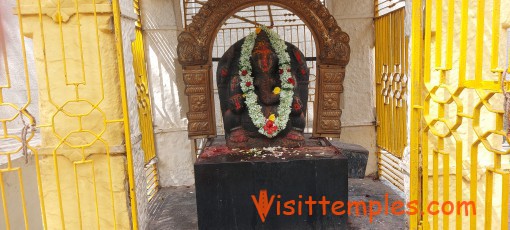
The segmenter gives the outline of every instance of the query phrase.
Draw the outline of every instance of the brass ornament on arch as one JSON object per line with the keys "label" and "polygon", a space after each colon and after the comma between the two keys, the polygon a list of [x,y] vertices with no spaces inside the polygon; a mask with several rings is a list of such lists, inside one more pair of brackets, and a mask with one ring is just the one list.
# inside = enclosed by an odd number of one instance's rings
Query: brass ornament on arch
{"label": "brass ornament on arch", "polygon": [[[238,0],[209,0],[203,4],[198,14],[194,15],[193,20],[179,36],[177,49],[178,59],[183,69],[183,75],[186,88],[186,93],[190,110],[187,115],[189,121],[188,128],[190,138],[211,137],[216,136],[216,126],[212,82],[212,55],[213,44],[218,31],[225,20],[241,9],[256,5],[276,5],[284,8],[294,13],[304,21],[311,31],[316,42],[318,74],[319,83],[315,95],[317,104],[314,109],[315,116],[312,136],[320,136],[339,137],[341,128],[340,117],[341,113],[340,100],[343,89],[343,81],[345,74],[345,68],[349,61],[350,54],[349,37],[338,25],[336,20],[319,0],[284,0],[262,1]],[[326,85],[320,80],[322,75],[330,75],[335,85]],[[192,111],[198,107],[197,95],[204,95],[206,99],[200,101],[205,109],[200,111]],[[330,106],[324,106],[323,100],[326,96],[336,105],[332,111]]]}

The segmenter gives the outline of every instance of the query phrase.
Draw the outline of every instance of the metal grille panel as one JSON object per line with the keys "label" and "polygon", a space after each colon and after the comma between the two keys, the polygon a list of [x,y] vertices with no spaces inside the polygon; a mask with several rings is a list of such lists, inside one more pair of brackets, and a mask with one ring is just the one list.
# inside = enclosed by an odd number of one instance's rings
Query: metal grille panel
{"label": "metal grille panel", "polygon": [[377,129],[377,144],[379,148],[389,152],[397,157],[401,157],[407,144],[407,94],[408,72],[408,39],[404,33],[404,25],[405,9],[398,10],[375,19],[376,44],[376,64],[375,68],[376,74],[376,100],[377,120],[378,124]]}
{"label": "metal grille panel", "polygon": [[[7,30],[0,27],[0,115],[0,178],[1,206],[0,229],[64,229],[97,228],[124,229],[130,227],[125,190],[125,167],[132,167],[127,112],[119,108],[122,102],[126,109],[126,94],[122,58],[122,37],[120,33],[120,14],[118,0],[107,4],[94,1],[73,1],[67,0],[48,3],[41,0],[28,1],[10,0],[0,2],[2,10],[8,10],[0,16],[0,25],[11,19],[16,20],[18,28]],[[133,228],[137,228],[135,193],[133,188],[130,193],[132,210]],[[16,101],[8,92],[21,92],[24,101]],[[22,153],[29,158],[21,165],[18,158]],[[106,60],[116,60],[120,65],[108,66]],[[37,111],[36,105],[42,110],[39,116],[32,116],[31,111]],[[5,37],[16,38],[17,42],[7,44]],[[37,133],[42,134],[40,143],[34,142]],[[114,35],[111,30],[111,16],[114,16]],[[38,98],[32,96],[32,90],[39,92]],[[116,108],[110,107],[112,101],[117,102]],[[39,217],[33,215],[34,210],[39,210]],[[13,65],[13,60],[20,61],[20,65]],[[109,48],[113,52],[105,52],[105,47]],[[113,174],[119,169],[124,169],[118,174]],[[4,116],[9,110],[12,116]],[[31,104],[37,98],[37,105]],[[135,184],[130,180],[131,188]],[[127,145],[121,144],[124,139]],[[33,81],[32,76],[39,82]]]}
{"label": "metal grille panel", "polygon": [[[502,59],[509,50],[500,39],[502,0],[490,1],[435,1],[427,0],[422,11],[422,2],[413,0],[413,21],[412,25],[413,47],[411,137],[411,184],[420,186],[411,186],[411,199],[421,199],[424,216],[411,216],[411,229],[420,226],[424,229],[468,229],[508,229],[508,206],[510,175],[508,167],[508,156],[510,151],[502,146],[507,133],[503,129],[503,104],[502,85],[508,88],[508,82],[502,80],[503,72],[510,71]],[[471,201],[476,202],[477,213],[468,216],[458,215],[429,215],[425,212],[427,204],[432,200],[441,202],[448,201]],[[420,169],[424,172],[419,176]]]}

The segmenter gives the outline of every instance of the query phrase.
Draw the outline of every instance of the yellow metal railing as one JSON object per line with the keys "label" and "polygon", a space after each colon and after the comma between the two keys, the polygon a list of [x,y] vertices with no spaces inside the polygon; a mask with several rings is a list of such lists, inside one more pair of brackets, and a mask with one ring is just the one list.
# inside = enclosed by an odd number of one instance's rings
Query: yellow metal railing
{"label": "yellow metal railing", "polygon": [[397,157],[401,157],[407,144],[407,102],[406,97],[407,93],[408,69],[408,51],[407,53],[408,40],[405,35],[404,30],[405,9],[403,8],[382,16],[375,19],[375,26],[376,40],[375,49],[376,61],[375,65],[376,81],[376,105],[378,126],[377,127],[377,144],[379,148],[389,152]]}
{"label": "yellow metal railing", "polygon": [[[136,198],[134,175],[134,164],[132,155],[130,130],[129,123],[127,96],[124,59],[121,19],[119,0],[112,0],[112,6],[114,22],[115,39],[118,73],[120,81],[120,86],[122,102],[122,106],[124,131],[124,136],[127,159],[127,166],[129,189],[129,195],[131,211],[131,226],[133,230],[138,230],[138,210]],[[93,0],[95,4],[95,0]]]}
{"label": "yellow metal railing", "polygon": [[[423,11],[422,1],[413,1],[412,30],[412,40],[411,147],[411,185],[420,185],[411,187],[411,200],[420,200],[423,216],[417,215],[411,217],[410,229],[468,229],[508,229],[508,213],[509,183],[508,156],[510,151],[502,146],[504,138],[508,141],[503,127],[504,101],[500,84],[504,72],[509,70],[504,66],[506,51],[503,45],[504,36],[500,36],[501,16],[508,14],[508,7],[502,9],[500,0],[489,1],[481,0],[476,1],[426,0]],[[431,216],[427,211],[430,201],[451,202],[473,201],[476,205],[476,213],[447,215],[443,213]],[[471,12],[475,17],[468,16]]]}
{"label": "yellow metal railing", "polygon": [[405,0],[375,0],[374,3],[374,8],[375,12],[374,13],[375,17],[379,17],[387,14],[405,7]]}
{"label": "yellow metal railing", "polygon": [[133,61],[133,66],[135,74],[135,80],[137,93],[140,128],[142,135],[142,149],[144,150],[146,163],[153,159],[156,155],[154,141],[154,134],[152,120],[152,112],[151,101],[149,91],[149,84],[147,74],[146,60],[145,57],[144,40],[142,30],[140,8],[139,0],[134,0],[134,4],[135,12],[138,17],[135,27],[135,39],[132,43]]}
{"label": "yellow metal railing", "polygon": [[133,3],[135,12],[138,18],[135,25],[135,39],[132,43],[133,62],[133,66],[135,74],[135,80],[137,95],[138,109],[140,128],[142,135],[142,141],[141,146],[144,151],[146,179],[147,185],[147,196],[150,201],[152,199],[159,189],[159,181],[157,168],[155,162],[150,162],[156,157],[153,126],[152,119],[152,111],[151,100],[149,92],[149,83],[146,64],[144,42],[144,38],[142,30],[142,25],[140,4],[139,0],[134,0]]}
{"label": "yellow metal railing", "polygon": [[[2,229],[30,229],[34,228],[55,229],[137,229],[136,205],[127,106],[120,25],[120,9],[117,0],[107,3],[97,1],[62,0],[50,4],[37,0],[8,0],[6,4],[15,15],[2,15],[1,19],[8,16],[17,17],[18,30],[7,30],[0,28],[0,32],[12,37],[16,32],[19,42],[8,44],[0,38],[1,55],[0,82],[7,82],[0,86],[0,108],[10,108],[15,111],[14,116],[7,118],[1,117],[0,148],[0,185],[3,219]],[[26,101],[21,105],[4,96],[8,90],[26,93]],[[30,164],[19,166],[15,161],[18,153],[31,154]],[[12,185],[3,181],[11,173],[16,173],[20,189],[12,189]],[[38,191],[25,191],[24,187],[30,177],[36,177]],[[31,92],[30,72],[37,80],[38,97],[34,99]],[[40,207],[41,221],[27,214],[30,209]],[[29,106],[36,100],[39,107],[39,117],[33,117],[29,111],[36,109]],[[30,142],[36,134],[40,134],[41,146],[35,146]],[[21,55],[6,52],[5,47],[16,47]],[[23,66],[10,65],[12,60],[22,59]],[[20,203],[13,205],[11,197],[21,197]],[[127,200],[128,193],[131,199],[131,219]],[[12,141],[14,148],[5,148],[6,141]],[[114,19],[114,34],[110,31],[112,15]],[[24,87],[18,88],[10,82],[21,82]],[[17,128],[15,121],[20,119],[24,125]],[[23,215],[24,223],[12,222],[19,219]],[[126,179],[130,186],[129,192],[125,190]],[[33,59],[29,59],[28,53],[33,53]],[[116,61],[119,66],[112,68]],[[22,212],[15,211],[19,206]],[[124,174],[128,170],[128,179]],[[14,132],[19,128],[22,132]],[[35,130],[36,119],[38,124]]]}

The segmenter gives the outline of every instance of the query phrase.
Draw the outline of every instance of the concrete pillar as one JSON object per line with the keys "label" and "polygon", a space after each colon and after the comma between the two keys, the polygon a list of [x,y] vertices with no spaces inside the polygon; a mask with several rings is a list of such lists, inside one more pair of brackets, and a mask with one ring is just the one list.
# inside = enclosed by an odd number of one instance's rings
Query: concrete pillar
{"label": "concrete pillar", "polygon": [[[48,229],[59,229],[64,226],[68,229],[90,228],[117,229],[131,229],[127,187],[126,158],[124,145],[122,102],[118,77],[116,43],[113,31],[111,2],[107,0],[97,0],[95,6],[89,1],[78,1],[78,7],[73,0],[62,0],[59,5],[53,1],[42,0],[42,23],[39,19],[38,0],[22,0],[20,9],[23,20],[24,35],[32,39],[38,84],[40,116],[37,120],[41,134],[41,146],[38,151],[44,207],[43,214]],[[96,18],[93,14],[95,7],[98,13]]]}

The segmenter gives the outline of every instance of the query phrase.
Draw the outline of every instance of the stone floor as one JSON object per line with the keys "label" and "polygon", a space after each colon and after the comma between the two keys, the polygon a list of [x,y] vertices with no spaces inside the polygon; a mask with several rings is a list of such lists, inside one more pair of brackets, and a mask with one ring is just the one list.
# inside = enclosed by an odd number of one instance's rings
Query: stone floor
{"label": "stone floor", "polygon": [[[149,224],[149,230],[190,230],[197,229],[197,213],[194,187],[170,187],[168,188],[162,188],[149,204],[149,213],[150,217]],[[402,193],[397,192],[382,182],[368,178],[363,179],[349,179],[349,201],[365,201],[368,207],[368,201],[379,201],[384,205],[385,194],[388,194],[390,204],[394,201],[400,200],[404,202],[404,198]],[[394,215],[383,215],[374,216],[373,222],[370,225],[368,216],[349,216],[349,229],[386,229],[391,230],[404,229],[408,229],[408,217],[405,215],[398,216]]]}

